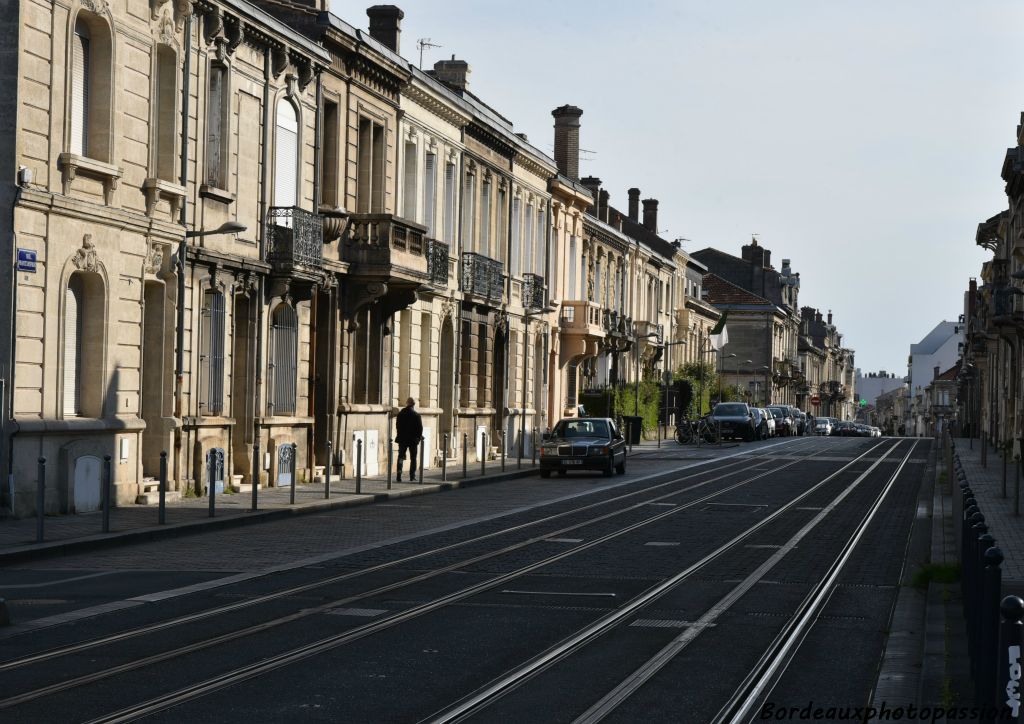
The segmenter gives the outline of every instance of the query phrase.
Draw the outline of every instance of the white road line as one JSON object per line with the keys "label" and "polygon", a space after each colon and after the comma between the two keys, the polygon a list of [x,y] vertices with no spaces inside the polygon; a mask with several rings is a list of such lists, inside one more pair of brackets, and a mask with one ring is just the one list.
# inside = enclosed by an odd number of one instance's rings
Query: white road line
{"label": "white road line", "polygon": [[16,584],[0,586],[0,590],[10,590],[33,589],[88,579],[120,573],[122,571],[105,571],[101,572],[82,575],[56,580],[31,584]]}

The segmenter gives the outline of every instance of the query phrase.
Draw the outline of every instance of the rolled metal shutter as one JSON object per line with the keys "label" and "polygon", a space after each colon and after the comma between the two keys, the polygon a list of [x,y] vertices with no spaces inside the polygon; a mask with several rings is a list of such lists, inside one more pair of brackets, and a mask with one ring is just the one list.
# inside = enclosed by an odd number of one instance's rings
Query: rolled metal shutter
{"label": "rolled metal shutter", "polygon": [[275,165],[274,205],[280,207],[292,207],[298,205],[297,189],[298,131],[298,123],[295,109],[287,99],[282,99],[278,102],[276,118]]}
{"label": "rolled metal shutter", "polygon": [[89,78],[90,44],[87,30],[80,21],[76,26],[72,42],[70,130],[71,135],[69,149],[72,153],[84,156],[88,155]]}
{"label": "rolled metal shutter", "polygon": [[280,303],[273,313],[271,333],[272,354],[270,376],[272,381],[271,388],[272,394],[269,413],[273,415],[291,415],[295,413],[295,405],[297,378],[297,317],[295,311],[290,305]]}
{"label": "rolled metal shutter", "polygon": [[82,354],[82,290],[80,277],[74,274],[70,279],[65,296],[64,337],[63,404],[64,417],[81,415],[80,401]]}

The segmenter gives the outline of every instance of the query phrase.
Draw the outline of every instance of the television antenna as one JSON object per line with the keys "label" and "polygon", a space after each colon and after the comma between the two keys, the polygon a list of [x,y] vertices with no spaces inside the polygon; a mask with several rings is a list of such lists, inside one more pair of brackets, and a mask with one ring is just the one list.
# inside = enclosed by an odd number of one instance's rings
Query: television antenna
{"label": "television antenna", "polygon": [[419,69],[422,70],[424,48],[438,48],[443,47],[439,44],[435,44],[431,42],[431,38],[421,38],[417,40],[416,44],[419,51]]}

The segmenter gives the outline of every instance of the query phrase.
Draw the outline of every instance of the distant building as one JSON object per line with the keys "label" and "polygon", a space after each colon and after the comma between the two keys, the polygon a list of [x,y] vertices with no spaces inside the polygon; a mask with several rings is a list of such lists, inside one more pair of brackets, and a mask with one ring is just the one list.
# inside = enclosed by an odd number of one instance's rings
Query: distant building
{"label": "distant building", "polygon": [[868,406],[876,406],[876,401],[879,396],[891,390],[903,387],[905,383],[904,379],[884,370],[864,374],[857,368],[855,378],[855,391],[859,399],[866,400]]}
{"label": "distant building", "polygon": [[925,389],[932,381],[936,375],[935,369],[947,370],[955,364],[959,357],[959,348],[963,340],[963,326],[957,322],[943,321],[936,325],[919,343],[911,344],[908,362],[908,383],[912,404],[906,411],[909,418],[906,422],[908,430],[912,433],[923,415],[913,401],[924,394]]}

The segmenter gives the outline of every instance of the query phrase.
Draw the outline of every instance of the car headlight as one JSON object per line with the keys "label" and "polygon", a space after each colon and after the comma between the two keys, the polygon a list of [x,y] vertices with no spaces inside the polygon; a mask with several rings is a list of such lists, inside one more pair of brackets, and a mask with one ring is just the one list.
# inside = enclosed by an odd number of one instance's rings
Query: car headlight
{"label": "car headlight", "polygon": [[549,447],[541,447],[541,455],[550,456],[557,455],[557,447],[553,446]]}
{"label": "car headlight", "polygon": [[596,446],[590,448],[590,453],[593,454],[607,455],[611,449],[607,446]]}

